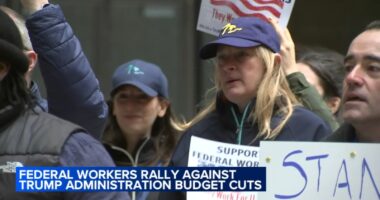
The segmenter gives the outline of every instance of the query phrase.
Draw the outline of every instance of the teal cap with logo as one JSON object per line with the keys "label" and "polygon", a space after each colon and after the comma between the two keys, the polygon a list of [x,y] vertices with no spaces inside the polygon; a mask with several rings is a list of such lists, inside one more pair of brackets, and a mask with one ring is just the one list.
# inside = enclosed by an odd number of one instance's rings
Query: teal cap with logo
{"label": "teal cap with logo", "polygon": [[168,89],[168,83],[167,79],[165,75],[160,68],[160,67],[155,64],[142,60],[136,59],[123,64],[116,69],[113,75],[112,80],[112,88],[111,95],[114,95],[117,89],[125,85],[132,85],[138,88],[146,94],[152,97],[159,96],[163,97],[167,99],[169,98]]}

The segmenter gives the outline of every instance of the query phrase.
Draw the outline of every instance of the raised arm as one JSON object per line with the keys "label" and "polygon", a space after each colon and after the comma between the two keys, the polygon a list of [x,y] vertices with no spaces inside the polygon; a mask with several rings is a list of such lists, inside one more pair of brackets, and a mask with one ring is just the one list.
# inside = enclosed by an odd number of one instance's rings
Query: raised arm
{"label": "raised arm", "polygon": [[80,125],[89,131],[95,138],[99,139],[103,131],[107,115],[108,109],[103,96],[100,90],[99,83],[83,50],[77,37],[75,36],[71,27],[66,20],[60,7],[57,5],[48,4],[48,0],[20,0],[25,9],[30,15],[27,19],[26,24],[30,37],[34,51],[38,53],[39,64],[46,87],[49,112],[57,116]]}
{"label": "raised arm", "polygon": [[281,42],[281,49],[280,53],[282,58],[282,67],[284,67],[288,82],[291,89],[298,99],[305,107],[313,112],[319,116],[329,124],[332,130],[336,130],[339,126],[339,125],[336,119],[321,96],[317,91],[314,86],[310,85],[303,74],[299,70],[296,65],[295,52],[295,46],[293,40],[289,31],[287,28],[284,29],[279,26],[278,23],[270,19],[270,23],[274,26],[280,38]]}

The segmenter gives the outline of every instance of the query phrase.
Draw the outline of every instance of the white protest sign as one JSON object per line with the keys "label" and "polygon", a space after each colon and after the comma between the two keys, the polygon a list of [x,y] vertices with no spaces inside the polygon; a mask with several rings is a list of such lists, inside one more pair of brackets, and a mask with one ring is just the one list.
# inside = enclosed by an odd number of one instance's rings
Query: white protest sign
{"label": "white protest sign", "polygon": [[[219,166],[244,167],[257,167],[259,164],[259,156],[258,158],[259,148],[257,147],[247,146],[218,142],[197,137],[193,136],[192,135],[190,144],[188,166],[198,167],[203,166],[211,167],[212,166],[218,167]],[[212,200],[220,200],[224,199],[237,200],[257,200],[257,193],[251,192],[187,192],[187,200],[199,200],[203,199]]]}
{"label": "white protest sign", "polygon": [[344,200],[348,199],[355,200],[369,200],[380,199],[380,158],[378,154],[380,151],[380,144],[346,143],[308,142],[272,142],[262,141],[260,144],[260,166],[265,166],[267,171],[267,191],[258,194],[259,199],[315,199]]}
{"label": "white protest sign", "polygon": [[279,23],[282,27],[286,27],[288,23],[293,7],[295,0],[202,0],[198,20],[197,26],[197,30],[217,36],[224,25],[228,23],[233,19],[238,17],[249,16],[254,16],[262,18],[266,18],[270,17],[279,21]]}

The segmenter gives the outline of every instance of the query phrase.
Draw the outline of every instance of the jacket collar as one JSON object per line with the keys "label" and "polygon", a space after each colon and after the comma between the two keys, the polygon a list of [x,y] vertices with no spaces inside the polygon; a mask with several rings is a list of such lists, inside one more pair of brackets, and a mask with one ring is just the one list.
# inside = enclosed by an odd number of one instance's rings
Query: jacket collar
{"label": "jacket collar", "polygon": [[30,88],[31,94],[32,94],[36,101],[37,106],[43,110],[44,112],[48,112],[48,108],[46,99],[45,99],[41,96],[39,88],[36,82],[32,81],[31,80],[31,84]]}
{"label": "jacket collar", "polygon": [[332,140],[346,142],[355,142],[359,141],[357,139],[356,132],[353,126],[347,123],[343,123],[345,124],[341,125],[339,129],[331,136],[330,136],[328,140]]}
{"label": "jacket collar", "polygon": [[[234,130],[238,128],[235,122],[235,120],[231,110],[232,109],[234,110],[239,121],[241,120],[243,114],[244,113],[240,112],[239,107],[235,104],[226,99],[221,92],[219,92],[216,98],[216,110],[221,119],[222,122],[228,127],[233,130]],[[254,107],[256,103],[256,99],[254,98],[247,109],[248,116],[244,119],[244,123],[243,127],[246,128],[252,126],[252,122],[249,117],[248,117]]]}
{"label": "jacket collar", "polygon": [[152,157],[156,155],[156,153],[153,140],[148,137],[141,140],[140,140],[137,151],[136,151],[135,155],[133,155],[129,152],[122,148],[109,143],[104,144],[107,150],[108,150],[117,166],[140,166],[140,164],[145,162],[150,159],[152,159]]}
{"label": "jacket collar", "polygon": [[[236,114],[239,119],[239,121],[242,117],[243,113],[239,111],[239,107],[235,104],[226,99],[221,92],[219,92],[216,98],[216,110],[221,120],[229,129],[236,130],[237,128],[234,117],[231,111],[231,107],[234,109]],[[281,116],[277,115],[272,116],[271,125],[271,129],[275,128],[279,124],[281,120]],[[256,103],[256,98],[252,98],[251,102],[247,111],[248,115],[250,114],[255,107]],[[253,126],[251,117],[246,117],[243,127],[246,128],[251,127]],[[253,125],[257,127],[257,124]]]}

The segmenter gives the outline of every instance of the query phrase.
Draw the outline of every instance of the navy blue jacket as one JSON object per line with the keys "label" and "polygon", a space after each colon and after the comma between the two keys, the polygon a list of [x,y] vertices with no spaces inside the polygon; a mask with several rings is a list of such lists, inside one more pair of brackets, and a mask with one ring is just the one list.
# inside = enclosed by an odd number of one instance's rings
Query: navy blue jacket
{"label": "navy blue jacket", "polygon": [[[73,134],[68,138],[64,145],[59,159],[61,166],[115,166],[112,159],[99,141],[105,125],[108,109],[103,96],[99,88],[99,84],[83,51],[79,41],[75,36],[70,26],[67,22],[59,6],[55,5],[49,4],[29,17],[26,23],[32,43],[34,49],[38,55],[41,71],[47,90],[47,101],[41,97],[38,87],[34,82],[31,86],[31,92],[35,97],[40,108],[54,115],[80,125],[86,129],[92,136],[84,132]],[[118,192],[77,192],[73,193],[64,193],[64,199],[130,199],[128,193]]]}
{"label": "navy blue jacket", "polygon": [[330,142],[358,142],[357,135],[355,128],[350,124],[346,123],[343,123],[334,133],[323,140],[323,141]]}
{"label": "navy blue jacket", "polygon": [[[61,166],[105,166],[103,167],[115,166],[113,161],[107,152],[104,147],[100,142],[89,135],[85,133],[75,133],[70,136],[65,143],[59,160],[60,160]],[[68,193],[63,193],[64,199],[71,200],[103,199],[116,200],[129,200],[130,198],[128,192],[66,192]]]}
{"label": "navy blue jacket", "polygon": [[[237,113],[239,119],[241,118],[241,114],[238,110],[235,104],[226,101],[218,100],[215,111],[209,114],[202,120],[187,130],[183,135],[178,144],[171,161],[171,165],[176,166],[187,166],[188,154],[191,136],[195,136],[221,142],[236,144],[236,133],[237,127],[230,108],[233,107]],[[310,111],[300,106],[296,106],[291,117],[278,136],[273,140],[282,141],[316,141],[320,140],[328,135],[332,132],[329,126],[319,117]],[[257,124],[252,124],[248,119],[244,124],[241,145],[249,145],[253,139],[258,135],[258,128]],[[276,127],[280,119],[280,116],[273,116],[271,123],[272,128]],[[259,146],[260,139],[250,144],[253,146]]]}
{"label": "navy blue jacket", "polygon": [[[93,72],[90,64],[82,50],[79,40],[74,34],[72,28],[67,22],[60,7],[56,5],[49,4],[29,17],[26,22],[33,48],[37,54],[42,75],[46,86],[47,92],[48,109],[49,113],[72,122],[81,126],[88,130],[95,138],[100,139],[102,132],[103,132],[107,116],[108,108],[99,87],[99,83]],[[43,109],[47,110],[46,106],[42,105]],[[42,100],[37,101],[42,103]]]}
{"label": "navy blue jacket", "polygon": [[[241,119],[242,114],[238,110],[236,105],[232,103],[219,98],[216,105],[216,110],[207,115],[205,118],[191,127],[185,132],[177,145],[176,149],[173,154],[170,164],[170,166],[187,166],[190,143],[191,136],[195,136],[211,140],[227,143],[236,144],[237,128],[231,109],[232,106],[236,112],[239,119]],[[282,141],[315,141],[320,140],[328,135],[332,132],[329,125],[316,115],[310,111],[300,106],[296,106],[291,117],[278,136],[273,140]],[[252,140],[258,135],[258,128],[257,124],[253,124],[247,120],[244,124],[241,144],[244,145],[259,146],[260,138],[251,144]],[[175,200],[185,199],[185,193],[177,192],[166,192],[159,195],[161,200],[171,199]],[[280,120],[280,116],[273,116],[271,123],[272,129],[276,126]],[[254,101],[250,104],[254,105]],[[252,110],[252,106],[248,109]]]}

